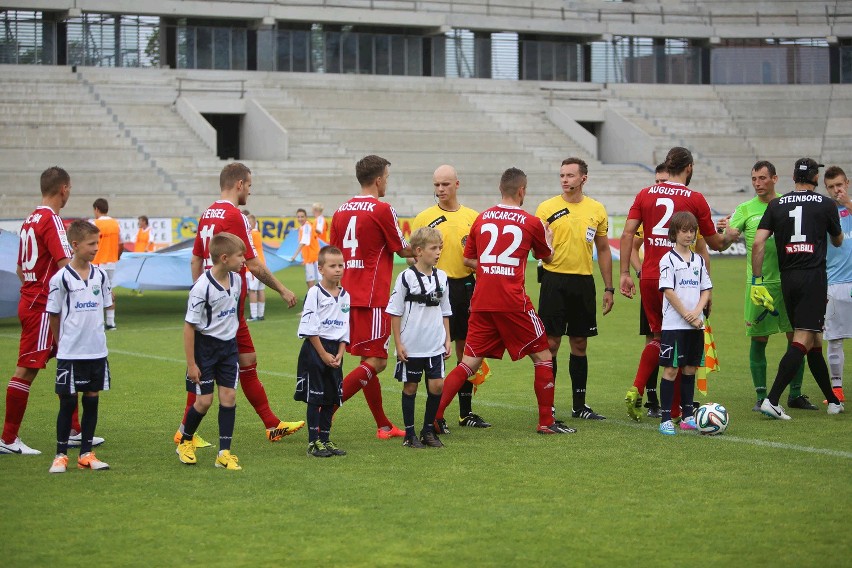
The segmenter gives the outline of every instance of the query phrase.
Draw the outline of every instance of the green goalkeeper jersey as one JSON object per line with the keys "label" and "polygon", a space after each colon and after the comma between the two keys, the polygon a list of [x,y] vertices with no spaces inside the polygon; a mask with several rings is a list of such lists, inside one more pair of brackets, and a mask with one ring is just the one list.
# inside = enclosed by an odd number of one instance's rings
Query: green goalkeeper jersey
{"label": "green goalkeeper jersey", "polygon": [[[739,231],[744,235],[747,249],[747,282],[751,282],[752,274],[751,261],[753,244],[758,226],[767,208],[768,204],[756,197],[750,200],[738,205],[729,221],[729,226]],[[775,241],[773,235],[766,241],[763,265],[763,275],[764,282],[771,283],[781,282]],[[773,198],[778,197],[777,193]]]}

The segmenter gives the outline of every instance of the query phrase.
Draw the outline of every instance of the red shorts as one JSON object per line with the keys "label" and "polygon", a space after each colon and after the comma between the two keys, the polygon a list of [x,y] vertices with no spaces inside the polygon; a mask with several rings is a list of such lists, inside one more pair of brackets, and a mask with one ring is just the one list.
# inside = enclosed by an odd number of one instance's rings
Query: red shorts
{"label": "red shorts", "polygon": [[239,325],[236,336],[238,354],[255,353],[255,349],[250,332],[245,319],[241,313],[239,320]]}
{"label": "red shorts", "polygon": [[640,290],[642,306],[651,332],[658,335],[661,331],[662,321],[662,306],[663,294],[659,289],[659,281],[650,279],[640,279]]}
{"label": "red shorts", "polygon": [[347,346],[347,352],[352,355],[364,357],[374,357],[388,359],[388,349],[390,334],[390,316],[386,313],[384,308],[352,307],[350,311],[350,342]]}
{"label": "red shorts", "polygon": [[509,355],[514,362],[528,355],[548,350],[548,343],[543,323],[534,309],[527,312],[471,312],[468,324],[468,332],[464,352],[468,356],[502,359],[505,350]]}
{"label": "red shorts", "polygon": [[44,369],[49,359],[55,355],[55,345],[49,324],[49,314],[44,311],[34,311],[28,306],[23,306],[19,302],[18,315],[22,328],[19,350],[19,356],[17,366],[30,369]]}

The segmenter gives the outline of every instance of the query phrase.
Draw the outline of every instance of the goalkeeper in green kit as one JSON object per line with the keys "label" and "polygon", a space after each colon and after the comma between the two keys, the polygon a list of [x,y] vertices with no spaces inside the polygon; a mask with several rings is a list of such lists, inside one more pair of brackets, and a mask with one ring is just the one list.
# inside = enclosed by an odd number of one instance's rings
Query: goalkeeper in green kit
{"label": "goalkeeper in green kit", "polygon": [[[725,246],[729,246],[744,234],[747,252],[747,262],[744,316],[747,336],[751,338],[749,356],[751,374],[757,401],[752,410],[758,412],[767,392],[767,362],[765,352],[770,335],[785,331],[788,343],[792,340],[793,332],[782,297],[780,275],[774,239],[770,238],[766,243],[766,251],[763,263],[762,284],[774,302],[770,301],[762,306],[755,305],[750,298],[752,291],[752,271],[751,267],[752,247],[758,225],[770,201],[779,196],[774,190],[777,179],[775,166],[767,161],[759,161],[752,167],[751,178],[756,197],[737,206],[733,215],[718,222],[717,229],[724,232]],[[787,408],[818,410],[801,391],[804,369],[804,360],[790,385]]]}

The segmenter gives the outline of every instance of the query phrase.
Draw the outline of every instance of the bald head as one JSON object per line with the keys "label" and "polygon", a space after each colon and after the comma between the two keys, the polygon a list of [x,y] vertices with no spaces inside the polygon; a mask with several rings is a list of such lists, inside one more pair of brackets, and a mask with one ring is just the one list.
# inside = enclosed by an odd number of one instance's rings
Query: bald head
{"label": "bald head", "polygon": [[456,210],[459,206],[457,196],[457,190],[460,185],[455,168],[449,165],[441,165],[435,171],[433,175],[433,188],[440,207],[447,210]]}

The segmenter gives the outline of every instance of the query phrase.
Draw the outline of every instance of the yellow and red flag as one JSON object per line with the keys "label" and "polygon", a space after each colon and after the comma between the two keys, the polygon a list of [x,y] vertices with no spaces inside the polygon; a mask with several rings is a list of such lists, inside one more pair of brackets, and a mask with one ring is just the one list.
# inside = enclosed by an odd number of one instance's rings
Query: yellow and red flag
{"label": "yellow and red flag", "polygon": [[704,340],[704,358],[703,365],[697,369],[696,378],[696,386],[698,391],[705,396],[707,395],[707,378],[710,373],[719,371],[720,369],[715,342],[709,320],[709,318],[705,319]]}

